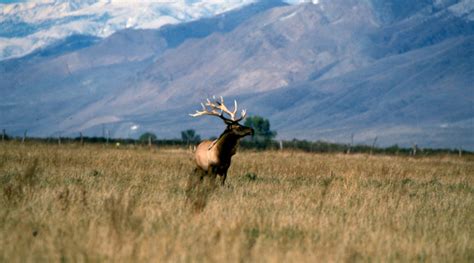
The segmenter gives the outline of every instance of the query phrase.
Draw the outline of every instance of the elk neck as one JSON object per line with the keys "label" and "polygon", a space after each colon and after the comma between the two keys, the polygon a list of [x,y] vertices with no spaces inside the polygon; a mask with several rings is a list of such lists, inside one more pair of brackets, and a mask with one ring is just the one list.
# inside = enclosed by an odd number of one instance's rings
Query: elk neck
{"label": "elk neck", "polygon": [[230,159],[232,155],[234,155],[236,151],[236,145],[237,145],[239,141],[239,137],[238,136],[227,131],[224,131],[217,140],[216,145],[214,146],[218,153],[220,159],[222,160],[226,159]]}

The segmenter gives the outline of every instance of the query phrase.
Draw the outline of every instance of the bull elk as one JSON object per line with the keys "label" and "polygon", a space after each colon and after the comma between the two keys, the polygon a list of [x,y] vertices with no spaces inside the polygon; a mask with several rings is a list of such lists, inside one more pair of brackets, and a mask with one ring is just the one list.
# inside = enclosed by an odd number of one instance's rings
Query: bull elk
{"label": "bull elk", "polygon": [[[236,118],[236,114],[238,109],[236,101],[234,99],[234,109],[232,112],[225,106],[223,97],[220,97],[220,102],[216,99],[212,103],[208,98],[205,104],[201,103],[202,111],[197,111],[189,116],[195,117],[207,115],[216,116],[223,120],[227,126],[223,133],[214,141],[206,140],[201,142],[197,147],[195,153],[195,161],[197,165],[197,170],[200,170],[201,174],[209,176],[213,183],[218,174],[221,181],[221,185],[224,185],[227,175],[227,171],[231,164],[231,158],[236,152],[238,145],[240,139],[248,135],[254,135],[254,129],[242,125],[238,123],[246,117],[246,111],[242,109],[240,118]],[[224,116],[225,113],[228,117]]]}

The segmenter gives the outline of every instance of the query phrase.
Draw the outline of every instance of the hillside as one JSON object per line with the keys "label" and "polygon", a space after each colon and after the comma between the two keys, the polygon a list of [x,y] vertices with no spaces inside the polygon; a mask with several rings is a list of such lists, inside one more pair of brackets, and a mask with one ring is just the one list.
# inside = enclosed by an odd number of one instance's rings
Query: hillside
{"label": "hillside", "polygon": [[[271,1],[265,1],[216,17],[154,30],[129,30],[121,31],[101,41],[90,43],[76,50],[1,62],[0,67],[3,76],[0,80],[5,96],[0,99],[2,127],[18,135],[25,129],[38,136],[74,135],[80,132],[99,135],[105,125],[115,136],[126,137],[152,130],[162,137],[177,137],[182,129],[195,128],[202,136],[217,136],[221,128],[219,121],[205,118],[194,120],[186,116],[207,96],[222,95],[230,99],[237,98],[250,114],[260,114],[270,119],[280,138],[319,139],[348,142],[352,133],[357,143],[370,143],[376,136],[380,145],[417,143],[423,147],[462,147],[474,150],[473,125],[474,107],[474,25],[469,1],[399,2],[390,6],[375,0],[367,2],[356,1],[328,0],[314,4],[288,5]],[[130,130],[131,125],[139,125],[139,130]]]}

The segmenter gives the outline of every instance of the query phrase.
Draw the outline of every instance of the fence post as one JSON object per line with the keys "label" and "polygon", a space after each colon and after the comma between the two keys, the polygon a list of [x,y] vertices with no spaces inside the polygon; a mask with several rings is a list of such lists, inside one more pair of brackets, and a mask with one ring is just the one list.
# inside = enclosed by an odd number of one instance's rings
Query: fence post
{"label": "fence post", "polygon": [[378,137],[377,136],[375,137],[370,150],[370,155],[374,154],[373,153],[374,148]]}
{"label": "fence post", "polygon": [[80,143],[82,147],[84,144],[83,135],[81,131],[80,134]]}
{"label": "fence post", "polygon": [[107,129],[106,144],[107,146],[109,144],[110,132],[111,131]]}
{"label": "fence post", "polygon": [[5,141],[6,136],[6,132],[5,129],[2,129],[2,142]]}
{"label": "fence post", "polygon": [[148,145],[151,149],[152,144],[151,141],[152,143],[151,135],[149,135],[148,138]]}
{"label": "fence post", "polygon": [[25,130],[24,133],[22,140],[22,142],[23,144],[26,140],[27,134],[27,130]]}
{"label": "fence post", "polygon": [[279,142],[279,146],[280,150],[283,150],[283,142],[281,139]]}
{"label": "fence post", "polygon": [[418,148],[416,143],[414,143],[412,147],[412,152],[413,156],[416,156],[417,151],[417,147]]}
{"label": "fence post", "polygon": [[349,154],[351,153],[351,151],[353,144],[354,133],[352,133],[351,136],[351,141],[346,153]]}

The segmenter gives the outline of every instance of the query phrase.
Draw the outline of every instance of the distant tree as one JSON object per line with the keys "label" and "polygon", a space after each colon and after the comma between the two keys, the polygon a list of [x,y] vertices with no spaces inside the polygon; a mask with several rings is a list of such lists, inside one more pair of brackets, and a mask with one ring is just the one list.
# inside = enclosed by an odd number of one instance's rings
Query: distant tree
{"label": "distant tree", "polygon": [[139,138],[139,142],[143,143],[147,143],[150,139],[151,141],[152,142],[157,140],[157,136],[154,133],[150,132],[146,132],[142,134]]}
{"label": "distant tree", "polygon": [[249,139],[255,148],[262,149],[267,149],[272,147],[272,139],[276,136],[277,132],[270,129],[270,124],[269,120],[264,118],[260,116],[250,116],[245,119],[244,125],[253,128],[255,132],[253,137]]}
{"label": "distant tree", "polygon": [[277,134],[277,132],[270,129],[270,124],[269,120],[257,115],[255,116],[250,116],[246,118],[244,125],[253,128],[255,132],[253,139],[255,140],[264,141],[269,141],[273,139]]}
{"label": "distant tree", "polygon": [[9,140],[10,138],[11,137],[6,134],[6,130],[4,129],[2,129],[1,137],[1,141]]}
{"label": "distant tree", "polygon": [[195,130],[191,129],[189,129],[181,132],[181,136],[183,141],[189,144],[190,143],[196,143],[200,141],[201,139],[199,135],[197,134],[196,134]]}

